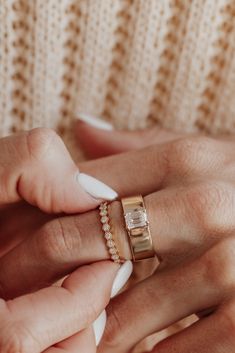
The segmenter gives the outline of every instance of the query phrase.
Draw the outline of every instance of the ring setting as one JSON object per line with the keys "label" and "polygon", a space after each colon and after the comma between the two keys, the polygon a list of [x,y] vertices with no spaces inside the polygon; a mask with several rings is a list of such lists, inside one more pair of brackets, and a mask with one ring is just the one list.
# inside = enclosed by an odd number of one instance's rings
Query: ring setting
{"label": "ring setting", "polygon": [[156,256],[154,249],[146,210],[143,198],[141,195],[125,198],[121,199],[126,227],[127,232],[129,236],[129,241],[132,253],[133,261],[139,261],[144,259],[151,258]]}

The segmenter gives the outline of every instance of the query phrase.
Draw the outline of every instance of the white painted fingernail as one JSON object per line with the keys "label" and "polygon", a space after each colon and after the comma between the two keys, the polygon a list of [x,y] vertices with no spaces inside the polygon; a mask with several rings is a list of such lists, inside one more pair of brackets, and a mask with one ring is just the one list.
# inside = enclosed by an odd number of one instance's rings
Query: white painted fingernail
{"label": "white painted fingernail", "polygon": [[101,340],[105,329],[107,318],[107,317],[105,309],[100,315],[94,322],[92,326],[93,326],[95,336],[96,346],[98,346]]}
{"label": "white painted fingernail", "polygon": [[109,123],[97,117],[94,117],[89,114],[83,113],[82,114],[81,112],[77,114],[79,120],[80,120],[96,128],[109,131],[113,130],[113,126]]}
{"label": "white painted fingernail", "polygon": [[130,261],[126,261],[120,268],[118,271],[118,272],[113,283],[111,294],[111,298],[112,298],[118,294],[118,293],[124,286],[127,282],[131,275],[133,271],[133,263]]}
{"label": "white painted fingernail", "polygon": [[117,198],[118,194],[111,188],[102,182],[95,178],[89,175],[82,173],[77,174],[77,179],[83,189],[93,197],[98,199],[109,200],[113,200]]}

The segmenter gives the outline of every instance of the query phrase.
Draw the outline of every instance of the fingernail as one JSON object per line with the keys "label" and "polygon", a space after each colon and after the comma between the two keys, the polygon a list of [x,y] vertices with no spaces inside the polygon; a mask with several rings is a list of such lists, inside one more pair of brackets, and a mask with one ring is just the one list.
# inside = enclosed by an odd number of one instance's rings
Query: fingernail
{"label": "fingernail", "polygon": [[100,342],[104,332],[106,324],[107,318],[106,311],[104,310],[97,319],[93,322],[92,326],[93,326],[95,336],[96,346],[98,346]]}
{"label": "fingernail", "polygon": [[113,130],[113,126],[109,123],[99,118],[91,116],[90,114],[82,113],[78,113],[77,115],[79,120],[80,120],[96,128],[109,131]]}
{"label": "fingernail", "polygon": [[113,200],[117,198],[118,194],[111,188],[102,182],[95,178],[89,175],[83,173],[79,173],[77,177],[77,179],[80,184],[85,191],[93,197],[96,198],[106,200]]}
{"label": "fingernail", "polygon": [[120,268],[118,271],[118,272],[113,283],[111,294],[111,298],[112,298],[118,294],[118,293],[124,286],[127,282],[131,275],[133,271],[133,265],[131,261],[126,261]]}

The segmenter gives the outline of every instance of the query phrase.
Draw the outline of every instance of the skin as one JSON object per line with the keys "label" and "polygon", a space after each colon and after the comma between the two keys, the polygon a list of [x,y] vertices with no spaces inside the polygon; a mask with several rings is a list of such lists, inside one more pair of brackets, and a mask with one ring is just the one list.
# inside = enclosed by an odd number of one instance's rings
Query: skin
{"label": "skin", "polygon": [[[136,136],[131,140],[130,152],[85,163],[79,166],[80,170],[97,177],[118,192],[120,197],[140,193],[144,196],[152,232],[155,252],[162,257],[162,264],[158,271],[144,281],[138,284],[111,301],[108,308],[108,321],[105,334],[100,348],[100,352],[128,352],[141,339],[168,326],[192,313],[210,311],[211,316],[201,318],[196,324],[176,335],[159,343],[153,352],[220,352],[231,353],[234,345],[234,285],[235,281],[234,268],[234,180],[234,139],[226,140],[222,137],[218,139],[196,136],[169,136],[166,132],[166,141],[159,131],[160,144],[153,139],[153,145],[149,145],[149,139],[145,137],[138,143],[144,148],[134,151]],[[2,235],[7,232],[11,240],[3,250],[0,260],[0,278],[2,297],[6,300],[42,288],[55,282],[81,265],[109,258],[99,225],[99,216],[95,209],[83,214],[46,216],[28,204],[20,218],[16,212],[14,222],[16,230],[21,223],[20,242],[13,230],[10,212],[3,210],[9,216],[2,220]],[[121,255],[126,258],[130,257],[119,200],[112,203],[111,214],[120,243]],[[112,145],[109,151],[109,141],[122,137],[109,132],[102,132],[82,124],[83,136],[93,136],[93,146],[96,146],[96,133],[103,142],[103,155],[116,153]],[[40,206],[40,192],[38,198],[22,197],[27,201],[45,210],[44,206]],[[29,219],[22,225],[24,213],[33,215],[35,222]],[[94,204],[88,203],[87,209],[95,208],[94,200],[86,200]],[[81,201],[81,205],[76,205],[78,212],[84,211],[84,205]],[[136,173],[136,166],[144,160],[145,164]],[[29,236],[26,225],[28,221],[33,231]],[[60,213],[59,203],[48,202],[49,206],[55,204]],[[140,301],[149,304],[141,306]],[[128,149],[127,139],[124,147]]]}
{"label": "skin", "polygon": [[15,352],[29,353],[33,352],[38,353],[42,352],[46,353],[67,352],[72,353],[79,350],[91,353],[96,352],[96,347],[94,334],[90,325],[96,318],[109,301],[112,283],[116,274],[118,266],[106,261],[86,266],[75,271],[63,281],[62,286],[53,286],[42,289],[31,294],[24,295],[14,299],[6,301],[2,299],[0,301],[0,313],[1,317],[0,330],[0,349],[2,353]]}
{"label": "skin", "polygon": [[[13,275],[5,273],[4,264],[1,269],[2,279],[0,286],[1,291],[0,308],[0,352],[5,353],[39,353],[74,352],[81,351],[91,353],[96,352],[96,345],[93,329],[91,325],[107,304],[109,300],[113,281],[119,267],[109,261],[103,261],[77,269],[73,265],[73,270],[69,271],[68,275],[61,285],[49,286],[53,281],[40,281],[40,277],[28,282],[26,273],[30,267],[44,259],[37,250],[31,256],[37,258],[35,263],[29,261],[29,249],[22,253],[21,260],[11,257],[14,250],[19,248],[48,223],[62,213],[81,212],[97,207],[101,200],[94,199],[84,191],[76,181],[77,168],[59,136],[49,129],[36,129],[31,131],[8,137],[0,140],[0,206],[1,210],[0,259],[4,263],[6,258],[10,257],[13,261],[8,268]],[[19,286],[18,291],[8,292],[8,285],[3,284],[6,279],[10,286],[15,280]],[[48,262],[43,264],[45,273],[52,264]],[[29,285],[38,280],[38,285]]]}
{"label": "skin", "polygon": [[[142,339],[167,327],[192,314],[197,313],[199,320],[180,332],[163,340],[152,349],[151,353],[215,353],[229,353],[234,351],[235,338],[235,260],[234,213],[235,209],[234,176],[234,137],[221,136],[215,139],[194,135],[179,135],[156,129],[130,133],[110,132],[98,130],[80,122],[76,126],[81,145],[86,149],[86,144],[79,136],[92,138],[93,144],[87,151],[92,157],[92,148],[99,154],[95,141],[98,140],[100,149],[105,156],[130,150],[131,152],[86,164],[85,171],[96,174],[96,170],[110,170],[104,176],[104,181],[111,182],[113,187],[118,187],[118,178],[122,178],[119,194],[133,194],[142,193],[145,197],[145,202],[151,227],[155,252],[162,257],[161,265],[153,275],[139,283],[112,300],[108,307],[108,320],[105,333],[98,351],[104,353],[118,352],[127,353]],[[117,205],[113,217],[118,218],[118,205]],[[136,172],[136,167],[139,163],[142,167]],[[122,215],[119,224],[123,230]]]}

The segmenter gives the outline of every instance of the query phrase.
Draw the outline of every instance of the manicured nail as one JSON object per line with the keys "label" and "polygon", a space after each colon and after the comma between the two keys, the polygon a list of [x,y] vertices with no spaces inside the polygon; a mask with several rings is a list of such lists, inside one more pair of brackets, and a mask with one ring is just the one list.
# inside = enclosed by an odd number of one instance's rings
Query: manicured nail
{"label": "manicured nail", "polygon": [[80,184],[85,191],[93,197],[98,199],[109,200],[113,200],[117,198],[118,194],[111,188],[102,182],[95,178],[89,175],[83,173],[79,173],[77,177],[77,179]]}
{"label": "manicured nail", "polygon": [[91,115],[84,113],[78,113],[77,115],[79,120],[80,120],[96,128],[109,131],[113,130],[113,126],[109,123],[99,118],[91,116]]}
{"label": "manicured nail", "polygon": [[95,321],[94,321],[92,326],[93,326],[95,336],[96,346],[98,346],[100,342],[104,332],[106,324],[107,318],[106,312],[105,309]]}
{"label": "manicured nail", "polygon": [[118,272],[113,283],[111,294],[111,298],[112,298],[118,294],[118,293],[124,286],[127,282],[131,275],[133,271],[133,265],[131,261],[126,261],[120,268],[118,271]]}

